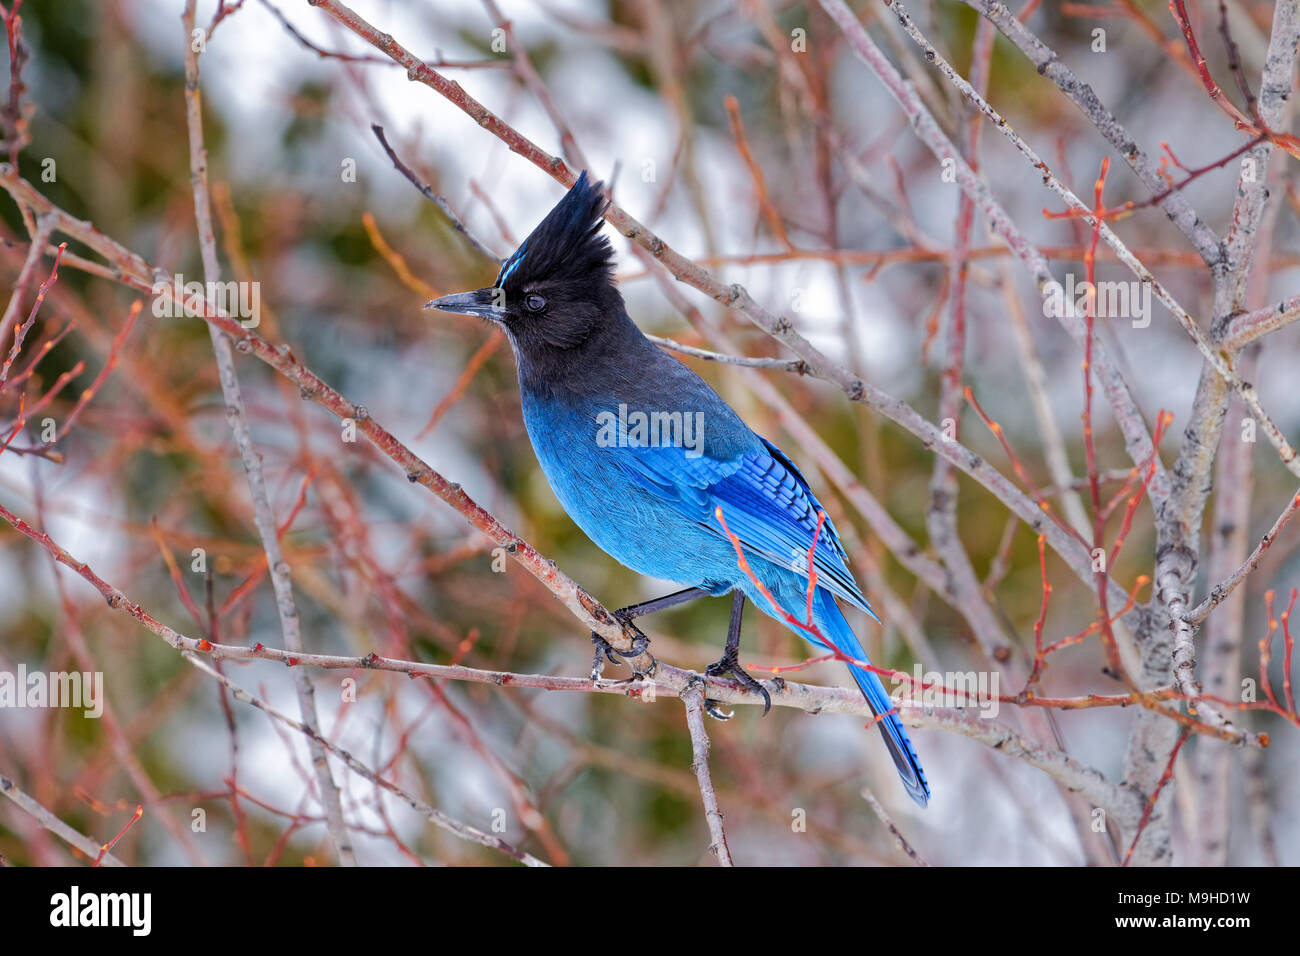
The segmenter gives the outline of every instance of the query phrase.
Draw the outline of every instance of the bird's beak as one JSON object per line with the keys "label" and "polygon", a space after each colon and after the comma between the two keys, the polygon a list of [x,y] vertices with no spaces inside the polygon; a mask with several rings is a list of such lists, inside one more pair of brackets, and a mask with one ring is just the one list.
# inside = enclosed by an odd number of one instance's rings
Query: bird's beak
{"label": "bird's beak", "polygon": [[474,291],[449,295],[430,301],[425,305],[425,309],[435,308],[442,311],[483,317],[491,319],[499,318],[502,310],[500,304],[501,298],[497,288],[487,288]]}

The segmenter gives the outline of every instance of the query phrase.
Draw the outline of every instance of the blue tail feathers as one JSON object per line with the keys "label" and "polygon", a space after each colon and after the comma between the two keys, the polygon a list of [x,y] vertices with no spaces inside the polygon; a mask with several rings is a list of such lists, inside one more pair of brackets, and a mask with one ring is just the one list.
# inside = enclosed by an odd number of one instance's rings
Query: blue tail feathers
{"label": "blue tail feathers", "polygon": [[[878,721],[882,735],[902,781],[909,794],[918,805],[924,808],[930,797],[930,789],[919,760],[902,723],[897,714],[890,714]],[[863,661],[867,660],[865,652],[837,605],[833,595],[818,587],[815,618],[822,632],[842,654]],[[848,665],[855,680],[873,712],[878,716],[894,709],[895,705],[876,674],[853,665]]]}

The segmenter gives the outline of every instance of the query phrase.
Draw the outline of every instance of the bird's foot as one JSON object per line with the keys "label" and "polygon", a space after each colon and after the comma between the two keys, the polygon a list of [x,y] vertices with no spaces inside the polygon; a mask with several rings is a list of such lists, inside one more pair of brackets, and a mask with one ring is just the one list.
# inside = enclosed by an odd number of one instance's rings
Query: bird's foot
{"label": "bird's foot", "polygon": [[[706,675],[711,677],[732,676],[742,688],[754,691],[761,695],[764,701],[764,717],[771,709],[771,696],[761,683],[749,675],[740,665],[735,654],[725,653],[722,658],[705,669]],[[717,720],[729,720],[734,716],[734,712],[725,712],[720,710],[720,702],[708,698],[705,702],[705,711]]]}
{"label": "bird's foot", "polygon": [[[635,633],[633,647],[626,655],[618,651],[607,641],[596,632],[590,633],[595,650],[590,679],[595,683],[602,679],[603,668],[606,661],[616,665],[625,662],[620,658],[641,656],[649,647],[649,638],[629,621],[620,621],[626,626],[631,626]],[[633,677],[627,680],[640,680],[649,675],[634,672]]]}

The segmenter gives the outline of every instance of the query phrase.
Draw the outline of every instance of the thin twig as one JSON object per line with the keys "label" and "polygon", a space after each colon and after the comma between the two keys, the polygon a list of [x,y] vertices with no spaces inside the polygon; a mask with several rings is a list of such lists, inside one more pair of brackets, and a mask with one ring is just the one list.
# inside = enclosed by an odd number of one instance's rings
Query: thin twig
{"label": "thin twig", "polygon": [[725,867],[734,866],[723,825],[723,815],[719,807],[708,764],[710,744],[704,724],[704,684],[702,680],[694,680],[682,691],[681,698],[684,703],[693,753],[691,768],[696,776],[703,801],[706,819],[711,839],[710,851],[716,855],[720,864]]}
{"label": "thin twig", "polygon": [[1233,592],[1258,565],[1264,554],[1300,508],[1300,491],[1298,491],[1259,542],[1244,563],[1237,568],[1230,576],[1212,587],[1204,600],[1183,616],[1183,621],[1192,626],[1200,626],[1214,609],[1230,596]]}
{"label": "thin twig", "polygon": [[791,360],[776,358],[753,357],[728,355],[683,344],[672,339],[646,334],[646,338],[666,349],[703,360],[723,364],[755,368],[781,370],[804,376],[808,370],[807,363],[800,359]]}
{"label": "thin twig", "polygon": [[0,792],[33,818],[42,826],[79,851],[90,861],[97,861],[99,865],[122,867],[126,865],[100,844],[70,827],[36,800],[18,788],[14,782],[6,777],[0,776]]}
{"label": "thin twig", "polygon": [[871,790],[864,788],[859,795],[866,801],[878,818],[886,827],[894,838],[896,846],[912,860],[917,866],[926,867],[931,866],[912,846],[902,834]]}
{"label": "thin twig", "polygon": [[7,341],[19,314],[27,289],[46,250],[53,226],[53,221],[48,217],[38,217],[37,222],[37,231],[32,237],[27,256],[12,291],[8,304],[0,321],[0,343]]}
{"label": "thin twig", "polygon": [[463,236],[476,251],[500,265],[503,261],[472,233],[443,197],[432,190],[428,184],[422,182],[400,159],[387,141],[383,127],[377,124],[372,124],[371,129],[393,165],[406,178],[427,198],[441,210],[455,230]]}

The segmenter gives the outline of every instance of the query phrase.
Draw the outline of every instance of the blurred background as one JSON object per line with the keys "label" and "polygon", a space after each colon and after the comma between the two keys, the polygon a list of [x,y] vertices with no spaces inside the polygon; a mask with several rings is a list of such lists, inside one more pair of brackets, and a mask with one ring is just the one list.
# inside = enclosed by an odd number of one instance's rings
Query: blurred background
{"label": "blurred background", "polygon": [[[612,181],[615,200],[672,245],[794,322],[822,351],[937,421],[959,191],[816,3],[501,0],[508,38],[487,6],[435,0],[356,0],[351,6],[552,154],[561,153],[560,133],[512,58],[526,53],[597,177]],[[612,609],[674,590],[616,565],[573,526],[549,490],[523,430],[511,351],[481,321],[420,310],[429,297],[489,285],[496,272],[390,164],[369,127],[380,123],[396,151],[499,257],[508,254],[562,194],[562,186],[305,2],[247,0],[205,37],[200,83],[218,244],[226,276],[260,283],[261,334],[293,353]],[[103,842],[146,807],[114,853],[133,864],[333,863],[303,741],[237,701],[77,578],[23,536],[0,528],[0,670],[102,670],[108,711],[97,721],[71,709],[0,709],[0,772],[73,827]],[[323,726],[339,745],[449,814],[555,863],[682,865],[711,860],[682,708],[674,702],[413,680],[395,674],[312,671]],[[0,500],[161,620],[189,636],[281,647],[279,620],[203,322],[154,315],[148,297],[105,382],[53,455],[0,454]],[[586,675],[592,647],[577,621],[518,564],[494,562],[493,544],[258,361],[236,356],[310,652],[382,655],[528,673]],[[912,731],[935,794],[925,812],[906,799],[877,736],[851,716],[741,707],[734,722],[710,725],[713,775],[737,862],[789,865],[906,863],[859,792],[870,787],[920,855],[937,864],[1104,864],[1114,852],[1071,813],[1061,787],[1044,774],[962,735]],[[17,168],[41,193],[170,274],[202,277],[190,184],[180,0],[29,0],[21,5],[30,136]],[[857,575],[887,624],[852,618],[875,664],[905,671],[990,671],[967,621],[892,557],[826,465],[838,458],[923,550],[934,458],[917,440],[823,381],[683,357],[750,421],[800,464],[840,529]],[[1216,163],[1245,143],[1178,56],[1178,29],[1162,1],[1041,5],[1026,21],[1085,80],[1153,157],[1167,144],[1170,175]],[[976,216],[966,300],[965,381],[1040,488],[1053,484],[1026,382],[1027,353],[1045,369],[1045,394],[1076,477],[1084,475],[1081,350],[1044,311],[1033,281]],[[61,422],[107,361],[138,293],[65,263],[22,349],[29,403],[73,370],[47,412]],[[1299,862],[1297,729],[1272,715],[1239,715],[1274,745],[1231,757],[1229,863]],[[989,59],[989,101],[1086,201],[1108,146],[1058,90],[1000,36]],[[957,511],[961,539],[1007,634],[1030,653],[1042,596],[1035,535],[963,475]],[[1157,304],[1148,327],[1099,320],[1148,424],[1174,413],[1161,453],[1172,466],[1202,363],[1188,337]],[[733,355],[790,357],[749,321],[647,266],[612,229],[628,311],[646,332],[714,350],[701,322],[721,333]],[[507,857],[453,837],[333,763],[363,864],[501,864]],[[1082,276],[1087,228],[1042,214],[1063,207],[1003,137],[984,129],[980,173],[1059,276]],[[1205,265],[1159,210],[1142,209],[1115,226],[1125,241],[1202,323],[1209,321],[1211,286]],[[697,669],[719,657],[730,602],[713,599],[660,614],[644,624],[659,659]],[[967,128],[961,101],[878,3],[850,5],[954,138]],[[1295,293],[1298,256],[1293,161],[1275,156],[1270,186],[1279,210],[1250,294],[1261,304]],[[1064,746],[1081,761],[1118,780],[1133,713],[1094,707],[1056,715]],[[1285,531],[1239,594],[1245,674],[1256,676],[1266,591],[1300,584],[1295,531]],[[1269,337],[1255,379],[1264,406],[1289,436],[1300,426],[1300,395],[1293,382],[1300,327]],[[963,75],[970,75],[977,16],[962,2],[910,3],[918,25]],[[1095,636],[1054,656],[1043,687],[1054,696],[1116,692]],[[14,806],[0,801],[0,855],[14,864],[66,863],[78,857]],[[1046,640],[1081,632],[1097,615],[1088,590],[1050,553]],[[1266,530],[1296,490],[1271,446],[1256,444],[1250,541]],[[741,646],[747,665],[790,666],[809,653],[790,632],[751,613]],[[1235,160],[1195,178],[1184,195],[1214,229],[1227,229],[1240,165]],[[1273,4],[1242,1],[1229,15],[1246,76],[1259,80]],[[298,709],[288,672],[277,663],[224,663],[224,673],[292,716]],[[1154,566],[1152,518],[1144,500],[1112,575],[1127,592]],[[12,285],[27,255],[27,233],[11,198],[2,198],[0,267]],[[1231,91],[1215,3],[1191,5],[1211,71]],[[1131,467],[1104,399],[1095,401],[1098,462],[1105,473]],[[960,439],[1010,476],[1011,462],[970,408],[962,410]],[[1108,206],[1150,196],[1118,160],[1105,187]],[[786,676],[844,686],[841,665],[826,662]],[[1192,805],[1177,802],[1176,860],[1186,861]],[[170,554],[191,600],[206,612],[194,621],[167,566]],[[17,389],[0,396],[0,421],[18,419]],[[790,422],[811,424],[827,448],[810,448]],[[1103,252],[1098,278],[1130,278]],[[1003,704],[996,719],[1024,731],[1016,706]],[[42,444],[36,420],[13,445]]]}

